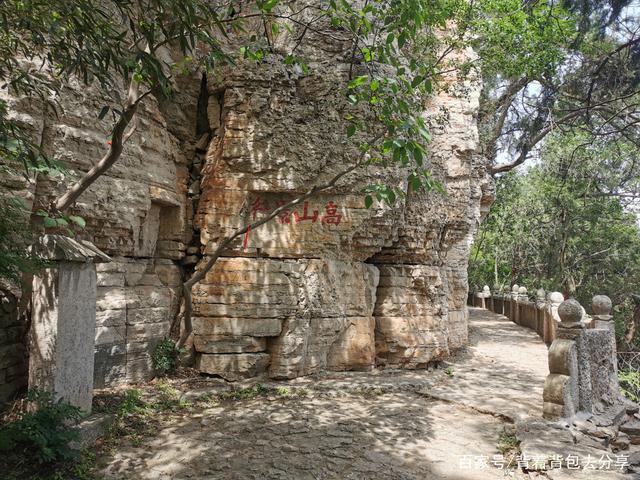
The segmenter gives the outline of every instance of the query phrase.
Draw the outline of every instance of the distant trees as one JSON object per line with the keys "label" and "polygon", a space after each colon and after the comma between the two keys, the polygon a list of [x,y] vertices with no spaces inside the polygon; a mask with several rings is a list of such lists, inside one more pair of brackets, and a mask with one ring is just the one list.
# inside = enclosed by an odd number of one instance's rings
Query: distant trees
{"label": "distant trees", "polygon": [[[536,156],[540,146],[551,133],[581,133],[584,142],[603,143],[619,142],[640,147],[640,23],[635,9],[626,10],[629,2],[591,0],[576,2],[568,0],[554,7],[543,2],[523,2],[521,10],[510,14],[524,24],[539,25],[522,41],[534,45],[543,45],[544,51],[516,63],[521,68],[506,68],[498,58],[491,69],[485,69],[485,84],[480,121],[484,154],[494,162],[491,172],[495,175],[507,172]],[[509,30],[505,29],[492,34],[509,36]],[[523,56],[527,58],[527,48],[521,50]],[[556,43],[549,41],[555,36]]]}
{"label": "distant trees", "polygon": [[[559,290],[588,304],[592,294],[605,293],[612,297],[629,328],[634,306],[631,295],[640,292],[640,237],[637,214],[640,196],[640,21],[629,0],[567,0],[559,4],[527,2],[505,14],[516,25],[538,25],[520,40],[528,45],[553,45],[542,52],[514,63],[515,69],[498,57],[483,70],[484,86],[479,121],[483,153],[493,162],[490,172],[497,179],[497,199],[477,238],[470,262],[470,282],[477,287],[487,284],[497,288],[504,288],[516,283],[529,287]],[[479,49],[491,51],[482,43],[493,36],[509,38],[509,28],[504,28],[479,37]],[[512,56],[529,56],[523,49],[512,51]],[[524,164],[526,171],[513,171]]]}
{"label": "distant trees", "polygon": [[548,139],[537,163],[524,172],[512,172],[497,179],[497,199],[480,230],[470,259],[470,281],[477,288],[487,284],[497,289],[506,288],[515,283],[534,289],[560,290],[588,305],[594,294],[606,294],[631,318],[631,295],[640,293],[640,230],[638,217],[633,210],[640,192],[640,153],[633,144],[618,142],[585,142],[585,134],[566,135],[558,133]]}

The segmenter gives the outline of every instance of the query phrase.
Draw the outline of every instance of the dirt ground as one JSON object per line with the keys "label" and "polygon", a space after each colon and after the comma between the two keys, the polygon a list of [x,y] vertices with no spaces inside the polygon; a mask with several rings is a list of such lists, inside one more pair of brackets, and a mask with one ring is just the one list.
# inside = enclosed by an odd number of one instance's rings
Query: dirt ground
{"label": "dirt ground", "polygon": [[331,373],[283,382],[264,383],[268,394],[237,401],[203,402],[203,398],[220,390],[222,381],[210,379],[176,381],[173,385],[193,407],[164,414],[153,435],[140,442],[125,442],[98,459],[99,474],[110,479],[399,479],[440,479],[461,480],[519,478],[522,474],[499,466],[501,461],[497,447],[500,433],[514,421],[541,415],[542,389],[547,370],[547,349],[537,335],[487,311],[471,309],[469,347],[460,352],[448,363],[430,371],[390,371]]}

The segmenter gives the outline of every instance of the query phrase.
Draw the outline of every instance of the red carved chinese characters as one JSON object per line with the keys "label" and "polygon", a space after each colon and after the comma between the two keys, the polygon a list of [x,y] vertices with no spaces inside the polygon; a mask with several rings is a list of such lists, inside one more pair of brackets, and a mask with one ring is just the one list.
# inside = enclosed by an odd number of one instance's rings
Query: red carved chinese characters
{"label": "red carved chinese characters", "polygon": [[[288,209],[283,209],[278,215],[278,220],[281,224],[286,225],[290,224],[291,222],[291,211]],[[287,203],[287,202],[282,200],[277,202],[277,207],[281,207]]]}
{"label": "red carved chinese characters", "polygon": [[296,223],[301,223],[299,222],[310,220],[313,224],[317,221],[319,213],[317,210],[313,210],[313,215],[310,216],[308,213],[308,202],[305,201],[303,207],[303,214],[301,217],[295,210],[293,213]]}
{"label": "red carved chinese characters", "polygon": [[256,198],[256,199],[251,205],[251,212],[253,220],[256,220],[256,217],[257,213],[265,213],[269,211],[268,207],[264,204],[260,198]]}
{"label": "red carved chinese characters", "polygon": [[328,224],[339,225],[341,221],[342,215],[337,213],[337,205],[333,201],[329,201],[325,208],[327,214],[322,217],[322,224]]}
{"label": "red carved chinese characters", "polygon": [[[340,225],[343,215],[338,212],[338,205],[333,201],[329,201],[325,206],[325,214],[320,216],[318,211],[309,206],[309,201],[304,201],[302,208],[302,212],[294,211],[290,209],[285,209],[278,213],[277,218],[278,222],[283,225],[290,225],[293,223],[299,223],[307,221],[313,223],[317,223],[319,219],[322,225]],[[260,198],[256,198],[251,204],[251,208],[250,212],[254,221],[259,213],[263,214],[271,211],[269,203]],[[277,209],[289,202],[282,200],[277,200],[275,203]],[[292,223],[292,216],[294,221]]]}

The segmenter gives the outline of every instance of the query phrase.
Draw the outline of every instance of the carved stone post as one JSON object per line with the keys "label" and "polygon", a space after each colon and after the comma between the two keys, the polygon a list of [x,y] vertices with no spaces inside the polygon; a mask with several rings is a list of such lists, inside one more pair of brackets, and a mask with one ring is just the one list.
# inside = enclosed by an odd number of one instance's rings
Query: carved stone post
{"label": "carved stone post", "polygon": [[93,383],[96,298],[96,272],[95,263],[109,261],[109,258],[88,242],[78,242],[70,238],[59,235],[45,235],[33,248],[34,254],[48,262],[49,266],[36,274],[33,279],[32,302],[33,306],[30,336],[29,377],[29,387],[53,392],[56,398],[62,398],[86,412],[91,412]]}
{"label": "carved stone post", "polygon": [[572,299],[564,302],[558,307],[558,314],[561,320],[558,325],[557,335],[549,351],[549,363],[550,373],[545,382],[543,398],[544,402],[544,416],[548,418],[571,417],[579,411],[591,415],[599,416],[610,424],[622,418],[625,408],[625,400],[621,397],[617,376],[615,332],[612,326],[610,311],[611,301],[606,296],[595,296],[592,303],[597,328],[586,329],[584,310],[578,302]]}
{"label": "carved stone post", "polygon": [[620,391],[617,375],[617,351],[615,337],[615,327],[611,313],[612,305],[610,298],[604,295],[595,295],[592,300],[592,307],[594,328],[586,331],[586,342],[589,363],[594,367],[591,371],[591,385],[594,413],[600,413],[611,406],[619,403]]}
{"label": "carved stone post", "polygon": [[519,286],[516,284],[514,284],[511,291],[510,296],[510,306],[508,318],[512,321],[517,323],[517,313],[518,305],[517,305]]}
{"label": "carved stone post", "polygon": [[540,337],[544,339],[544,334],[545,312],[547,304],[546,299],[546,293],[544,289],[541,288],[536,291],[535,307],[536,323],[536,330]]}
{"label": "carved stone post", "polygon": [[516,323],[523,326],[529,326],[529,322],[527,316],[527,306],[529,298],[527,288],[521,285],[518,290],[517,302],[516,319]]}
{"label": "carved stone post", "polygon": [[487,309],[488,309],[488,300],[491,296],[491,293],[489,287],[485,284],[482,291],[477,293],[476,296],[478,299],[476,306],[480,308]]}
{"label": "carved stone post", "polygon": [[612,309],[612,302],[608,296],[604,295],[595,295],[592,300],[592,305],[593,319],[595,323],[595,328],[609,329],[615,333],[615,325],[613,321],[613,316],[610,314]]}
{"label": "carved stone post", "polygon": [[564,300],[563,294],[559,292],[552,292],[548,294],[548,304],[545,315],[544,335],[543,337],[546,344],[550,345],[556,337],[557,324],[560,320],[558,313],[558,309],[560,305]]}
{"label": "carved stone post", "polygon": [[582,311],[580,304],[574,300],[567,300],[558,306],[558,314],[560,318],[557,338],[553,341],[548,354],[550,372],[545,381],[543,396],[543,416],[547,418],[572,417],[580,408],[580,394],[578,354],[578,341],[584,326],[581,321]]}
{"label": "carved stone post", "polygon": [[491,291],[489,286],[485,285],[483,288],[483,293],[485,297],[485,308],[489,310],[493,311],[493,299]]}

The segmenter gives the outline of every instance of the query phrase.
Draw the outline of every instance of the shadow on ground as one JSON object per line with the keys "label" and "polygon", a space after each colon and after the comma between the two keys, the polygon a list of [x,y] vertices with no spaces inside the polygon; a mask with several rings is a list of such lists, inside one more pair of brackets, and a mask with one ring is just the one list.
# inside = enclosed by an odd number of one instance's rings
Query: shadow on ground
{"label": "shadow on ground", "polygon": [[161,420],[161,426],[154,436],[145,438],[140,446],[120,445],[112,455],[102,459],[101,474],[107,478],[130,479],[358,479],[432,479],[467,480],[504,478],[504,471],[493,468],[463,468],[463,464],[485,461],[495,455],[498,436],[506,421],[540,413],[542,388],[547,366],[546,348],[535,334],[494,315],[475,310],[471,312],[470,346],[452,360],[450,370],[420,371],[382,371],[367,373],[332,373],[267,385],[291,387],[291,396],[271,395],[250,400],[226,402],[206,407],[198,404],[192,410],[172,413]]}

